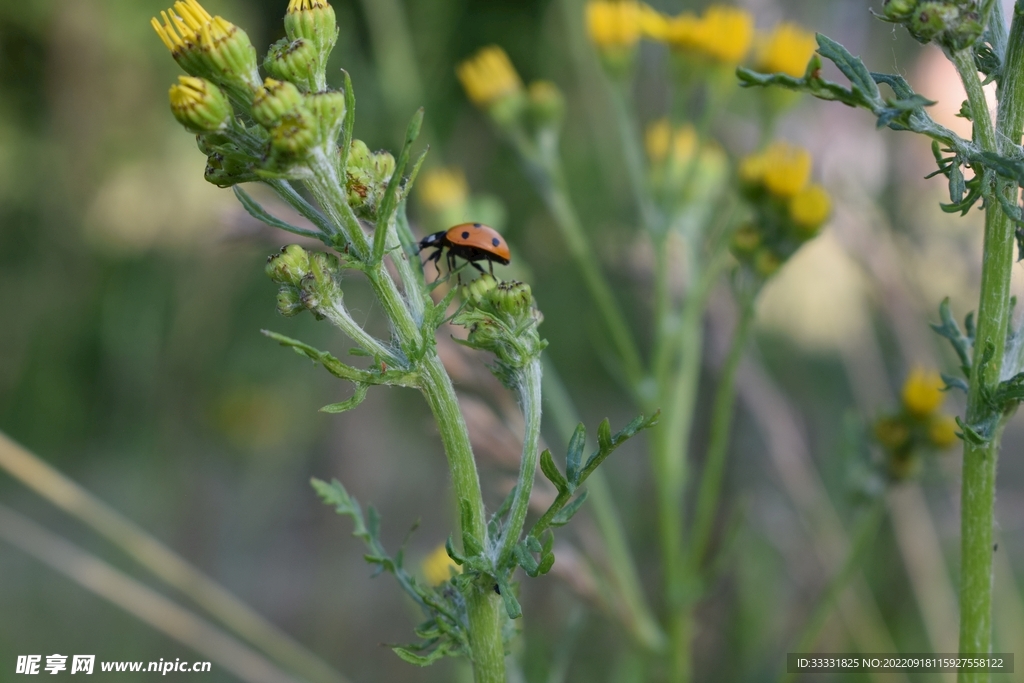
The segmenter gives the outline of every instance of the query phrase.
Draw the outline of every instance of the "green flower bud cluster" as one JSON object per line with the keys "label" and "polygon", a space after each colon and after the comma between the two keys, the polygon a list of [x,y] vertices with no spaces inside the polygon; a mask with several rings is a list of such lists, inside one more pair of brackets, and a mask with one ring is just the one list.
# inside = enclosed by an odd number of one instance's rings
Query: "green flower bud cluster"
{"label": "green flower bud cluster", "polygon": [[812,159],[808,151],[782,142],[775,142],[761,152],[750,155],[741,160],[738,172],[741,190],[754,214],[751,220],[741,226],[732,236],[730,247],[734,256],[760,280],[769,278],[806,242],[816,236],[831,212],[831,200],[824,188],[810,181]]}
{"label": "green flower bud cluster", "polygon": [[885,0],[880,17],[884,20],[904,25],[912,36],[921,43],[935,42],[947,49],[957,51],[971,47],[984,33],[983,0]]}
{"label": "green flower bud cluster", "polygon": [[295,244],[283,247],[280,252],[269,257],[265,270],[272,281],[281,286],[277,298],[278,312],[287,317],[297,315],[304,310],[310,310],[318,320],[325,318],[320,306],[328,303],[335,304],[343,297],[340,288],[342,263],[336,255],[323,252],[310,253]]}
{"label": "green flower bud cluster", "polygon": [[883,465],[887,475],[892,481],[904,481],[916,475],[922,465],[922,455],[927,452],[947,449],[957,442],[957,425],[955,419],[941,411],[941,405],[944,399],[943,381],[938,373],[915,369],[910,374],[904,384],[901,394],[901,405],[898,411],[878,417],[874,422],[873,431],[875,439],[883,451]]}
{"label": "green flower bud cluster", "polygon": [[374,220],[390,179],[394,173],[396,165],[395,158],[387,151],[371,152],[363,141],[354,138],[349,151],[346,172],[346,188],[350,205],[360,217]]}
{"label": "green flower bud cluster", "polygon": [[469,347],[494,353],[499,363],[493,369],[495,373],[507,386],[511,386],[521,369],[537,357],[548,343],[540,338],[537,328],[543,318],[542,314],[535,308],[530,285],[517,281],[499,281],[489,274],[484,274],[462,289],[464,304],[453,320],[454,324],[465,327],[469,332],[466,340],[460,342]]}
{"label": "green flower bud cluster", "polygon": [[[312,78],[307,77],[314,86],[312,90],[324,90],[326,83],[324,75],[328,58],[337,41],[338,31],[335,13],[330,4],[324,0],[290,0],[284,23],[287,39],[293,44],[299,41],[309,45],[311,49],[309,53],[312,58],[307,63],[310,69],[305,74],[311,74]],[[300,48],[304,52],[293,62],[297,66],[305,61],[307,48]]]}

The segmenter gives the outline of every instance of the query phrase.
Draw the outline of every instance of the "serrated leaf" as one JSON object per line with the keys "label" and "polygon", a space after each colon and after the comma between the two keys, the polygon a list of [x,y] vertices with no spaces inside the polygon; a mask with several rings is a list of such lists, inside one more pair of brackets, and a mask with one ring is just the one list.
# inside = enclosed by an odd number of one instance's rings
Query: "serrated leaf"
{"label": "serrated leaf", "polygon": [[361,404],[365,400],[369,386],[361,383],[356,385],[355,393],[351,398],[345,401],[324,406],[320,408],[320,412],[335,414],[345,412],[354,408]]}
{"label": "serrated leaf", "polygon": [[940,375],[945,384],[945,390],[948,391],[954,389],[962,389],[966,394],[969,390],[967,382],[960,378],[942,373]]}
{"label": "serrated leaf", "polygon": [[877,86],[869,71],[860,59],[854,56],[841,44],[820,33],[815,35],[819,46],[818,53],[833,62],[850,81],[854,92],[858,92],[868,100],[872,102],[880,102],[880,94]]}
{"label": "serrated leaf", "polygon": [[585,446],[586,436],[586,432],[584,424],[580,423],[576,428],[570,440],[567,451],[566,460],[566,475],[569,483],[574,487],[578,485],[583,450]]}
{"label": "serrated leaf", "polygon": [[559,493],[570,493],[569,483],[558,469],[549,450],[545,449],[542,453],[540,459],[541,469],[547,479],[555,486]]}
{"label": "serrated leaf", "polygon": [[584,503],[588,495],[588,491],[584,491],[561,510],[551,519],[551,527],[561,527],[568,523]]}
{"label": "serrated leaf", "polygon": [[368,541],[372,538],[367,530],[360,506],[357,500],[348,494],[345,488],[336,478],[329,484],[313,477],[311,483],[318,496],[322,499],[324,503],[335,507],[335,512],[352,518],[354,526],[353,535]]}

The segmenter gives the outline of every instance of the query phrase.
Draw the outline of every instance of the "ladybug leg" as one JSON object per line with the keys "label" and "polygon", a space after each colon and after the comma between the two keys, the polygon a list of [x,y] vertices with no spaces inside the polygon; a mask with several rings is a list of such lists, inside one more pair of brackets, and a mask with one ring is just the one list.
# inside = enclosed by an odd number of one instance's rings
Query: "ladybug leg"
{"label": "ladybug leg", "polygon": [[429,255],[423,265],[425,268],[426,263],[433,262],[434,264],[437,275],[435,278],[435,282],[440,278],[441,274],[439,264],[441,256],[441,250],[439,249],[433,253]]}
{"label": "ladybug leg", "polygon": [[488,258],[489,270],[490,274],[493,278],[493,261],[489,259]]}
{"label": "ladybug leg", "polygon": [[477,262],[473,261],[471,261],[467,262],[471,265],[481,273],[485,273],[485,271],[479,266]]}

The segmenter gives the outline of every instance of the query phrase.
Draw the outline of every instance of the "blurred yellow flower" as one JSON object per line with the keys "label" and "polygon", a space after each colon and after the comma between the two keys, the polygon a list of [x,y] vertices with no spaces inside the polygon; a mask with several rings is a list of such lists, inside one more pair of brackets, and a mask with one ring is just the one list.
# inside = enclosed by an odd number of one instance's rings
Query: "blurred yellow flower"
{"label": "blurred yellow flower", "polygon": [[764,152],[763,183],[770,193],[782,198],[790,198],[797,194],[806,186],[810,176],[812,161],[810,153],[805,149],[779,141],[770,145]]}
{"label": "blurred yellow flower", "polygon": [[878,442],[888,451],[896,451],[900,449],[909,441],[911,434],[910,430],[906,424],[898,417],[891,416],[880,418],[874,425],[874,435]]}
{"label": "blurred yellow flower", "polygon": [[944,401],[944,382],[937,372],[915,367],[907,378],[902,389],[902,401],[908,413],[917,418],[924,418],[934,413]]}
{"label": "blurred yellow flower", "polygon": [[798,232],[804,237],[812,237],[828,217],[831,211],[831,200],[829,194],[822,186],[815,184],[810,184],[793,196],[789,203],[789,210],[790,216]]}
{"label": "blurred yellow flower", "polygon": [[456,71],[458,77],[469,98],[475,105],[485,108],[489,107],[504,98],[521,92],[523,88],[522,82],[507,54],[502,48],[493,45],[481,49],[474,55],[458,65]]}
{"label": "blurred yellow flower", "polygon": [[754,33],[754,17],[747,11],[733,7],[721,5],[713,5],[708,7],[703,16],[698,18],[691,14],[685,13],[669,20],[663,38],[674,48],[693,51],[725,64],[736,64],[743,60],[750,48]]}
{"label": "blurred yellow flower", "polygon": [[690,159],[697,148],[697,134],[695,128],[690,124],[686,124],[673,130],[668,120],[663,118],[650,124],[647,128],[645,134],[645,146],[648,157],[653,164],[661,163],[668,157],[670,150],[675,161]]}
{"label": "blurred yellow flower", "polygon": [[764,73],[782,73],[798,78],[804,75],[807,65],[817,47],[815,35],[794,23],[786,22],[779,24],[769,33],[758,40],[755,70]]}
{"label": "blurred yellow flower", "polygon": [[447,168],[436,168],[425,171],[419,183],[419,198],[427,209],[434,211],[441,211],[449,207],[459,205],[465,202],[469,193],[467,182],[464,174],[461,169],[453,167]]}
{"label": "blurred yellow flower", "polygon": [[928,439],[933,446],[939,449],[947,448],[956,443],[958,426],[954,418],[947,415],[939,415],[932,419],[928,427]]}
{"label": "blurred yellow flower", "polygon": [[440,545],[429,555],[421,562],[421,569],[425,579],[432,586],[438,586],[450,580],[452,573],[457,573],[461,572],[461,568],[449,556],[444,545]]}
{"label": "blurred yellow flower", "polygon": [[640,11],[639,3],[626,0],[621,1],[611,0],[589,1],[585,8],[585,21],[588,37],[598,48],[617,47],[632,47],[639,41],[641,34],[639,15]]}

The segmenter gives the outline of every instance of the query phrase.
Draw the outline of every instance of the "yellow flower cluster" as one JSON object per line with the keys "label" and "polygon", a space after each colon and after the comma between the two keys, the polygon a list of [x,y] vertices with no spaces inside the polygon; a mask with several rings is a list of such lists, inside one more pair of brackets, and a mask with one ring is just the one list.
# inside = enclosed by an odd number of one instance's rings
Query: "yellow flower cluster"
{"label": "yellow flower cluster", "polygon": [[659,164],[667,159],[670,152],[675,160],[689,160],[697,148],[698,139],[695,128],[689,123],[673,130],[667,119],[661,119],[647,126],[645,134],[645,146],[648,156],[652,164]]}
{"label": "yellow flower cluster", "polygon": [[785,22],[778,25],[769,33],[758,38],[754,68],[761,73],[782,73],[798,78],[804,75],[807,65],[817,47],[815,35],[790,22]]}
{"label": "yellow flower cluster", "polygon": [[701,18],[687,13],[670,19],[663,39],[673,48],[690,51],[728,65],[734,65],[740,63],[748,53],[754,36],[754,19],[750,13],[738,8],[720,5],[709,6]]}
{"label": "yellow flower cluster", "polygon": [[880,417],[874,424],[875,438],[885,451],[887,469],[890,477],[898,481],[906,479],[916,473],[920,467],[920,453],[923,448],[945,449],[957,442],[957,425],[954,418],[940,412],[944,397],[943,389],[945,385],[938,372],[915,367],[907,377],[901,391],[901,410],[897,413]]}
{"label": "yellow flower cluster", "polygon": [[456,70],[457,75],[470,100],[479,107],[487,108],[511,96],[521,95],[523,88],[523,84],[506,52],[495,44],[482,49],[473,56],[459,64]]}
{"label": "yellow flower cluster", "polygon": [[444,545],[440,545],[429,555],[422,561],[421,568],[424,577],[429,585],[434,586],[438,586],[445,583],[451,579],[453,573],[460,573],[461,567],[454,562],[448,554]]}
{"label": "yellow flower cluster", "polygon": [[780,198],[787,199],[791,198],[805,188],[810,177],[811,167],[811,156],[807,150],[782,141],[777,141],[768,146],[764,151],[747,156],[741,160],[739,168],[740,179],[745,185],[762,185],[772,194]]}

